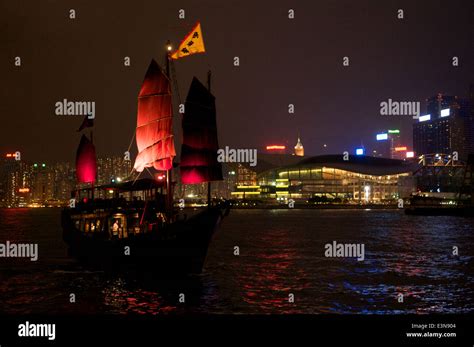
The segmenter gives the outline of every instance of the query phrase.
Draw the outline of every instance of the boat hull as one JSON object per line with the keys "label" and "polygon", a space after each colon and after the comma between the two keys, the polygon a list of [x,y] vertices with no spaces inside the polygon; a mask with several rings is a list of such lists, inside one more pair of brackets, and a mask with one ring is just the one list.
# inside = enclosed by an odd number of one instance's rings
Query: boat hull
{"label": "boat hull", "polygon": [[[88,235],[76,229],[73,222],[71,210],[64,210],[62,216],[63,238],[68,246],[68,253],[83,263],[92,266],[99,266],[104,269],[125,271],[179,274],[201,273],[203,268],[209,245],[226,211],[218,208],[209,208],[184,221],[179,221],[167,226],[162,233],[139,234],[125,239],[112,239]],[[164,233],[168,237],[163,237]]]}

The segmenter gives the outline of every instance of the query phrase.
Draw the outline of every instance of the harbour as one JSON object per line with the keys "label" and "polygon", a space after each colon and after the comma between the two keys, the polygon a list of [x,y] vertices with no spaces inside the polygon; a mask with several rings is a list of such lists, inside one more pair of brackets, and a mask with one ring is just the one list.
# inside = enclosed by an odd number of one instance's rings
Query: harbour
{"label": "harbour", "polygon": [[[474,278],[473,219],[444,216],[428,217],[409,216],[398,210],[233,210],[213,239],[202,274],[180,278],[169,277],[145,279],[88,269],[67,256],[67,249],[61,238],[61,228],[59,222],[60,209],[0,209],[0,235],[2,239],[27,239],[38,243],[39,260],[35,262],[23,259],[6,258],[0,265],[2,276],[0,283],[1,314],[115,314],[184,315],[192,313],[241,314],[291,313],[310,314],[365,314],[472,313],[474,309]],[[339,243],[363,243],[365,247],[365,260],[360,262],[355,258],[325,258],[325,245],[335,240]],[[185,304],[179,302],[179,293],[185,293]],[[397,296],[401,292],[404,296],[404,303],[398,303]],[[76,295],[76,304],[69,301],[71,292]],[[294,294],[294,303],[288,303],[288,294]],[[453,255],[453,246],[459,247],[459,255]],[[239,256],[234,255],[234,246],[239,246]]]}

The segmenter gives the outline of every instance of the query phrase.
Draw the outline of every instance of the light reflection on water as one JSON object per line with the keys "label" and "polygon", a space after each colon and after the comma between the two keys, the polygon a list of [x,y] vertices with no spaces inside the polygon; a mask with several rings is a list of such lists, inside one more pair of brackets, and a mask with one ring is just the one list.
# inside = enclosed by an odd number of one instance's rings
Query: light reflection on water
{"label": "light reflection on water", "polygon": [[[473,238],[474,220],[454,217],[426,217],[406,216],[401,211],[310,210],[236,210],[226,219],[211,246],[205,270],[202,275],[178,279],[139,279],[84,269],[66,256],[59,223],[59,209],[38,209],[34,210],[0,210],[0,241],[39,242],[40,259],[35,264],[23,259],[0,259],[0,313],[97,313],[128,314],[243,313],[353,313],[359,314],[454,313],[474,312]],[[360,262],[355,259],[324,257],[324,244],[333,242],[363,243],[365,247],[365,260]],[[76,304],[69,303],[70,292],[76,294]],[[459,247],[459,256],[452,256],[453,245]],[[179,294],[185,294],[185,303],[179,303]],[[399,303],[396,297],[401,293],[405,302]],[[234,246],[239,246],[240,255],[234,255]],[[294,303],[289,302],[289,294],[294,294]]]}

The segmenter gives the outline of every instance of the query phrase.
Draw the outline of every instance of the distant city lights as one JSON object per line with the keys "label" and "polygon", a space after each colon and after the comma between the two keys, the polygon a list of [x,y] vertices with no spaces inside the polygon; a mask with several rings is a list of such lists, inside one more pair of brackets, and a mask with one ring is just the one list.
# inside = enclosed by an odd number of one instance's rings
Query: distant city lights
{"label": "distant city lights", "polygon": [[388,138],[388,134],[386,133],[380,133],[382,134],[377,134],[376,137],[377,141],[387,140]]}
{"label": "distant city lights", "polygon": [[394,149],[396,152],[407,151],[407,147],[405,146],[401,146],[403,147],[395,147]]}
{"label": "distant city lights", "polygon": [[356,155],[364,155],[365,151],[365,149],[363,148],[357,148],[356,151]]}
{"label": "distant city lights", "polygon": [[388,134],[400,134],[400,130],[398,129],[391,129],[393,130],[388,130]]}
{"label": "distant city lights", "polygon": [[406,158],[414,158],[414,156],[415,156],[413,151],[409,151],[407,152],[406,153]]}
{"label": "distant city lights", "polygon": [[270,150],[285,150],[286,148],[286,146],[282,145],[270,145],[265,147],[267,148],[265,149]]}
{"label": "distant city lights", "polygon": [[419,122],[422,122],[431,120],[431,115],[429,114],[422,116],[419,117]]}
{"label": "distant city lights", "polygon": [[17,152],[10,153],[6,153],[5,157],[8,158],[15,158],[16,160],[20,160],[20,157],[21,155],[19,151],[15,151]]}
{"label": "distant city lights", "polygon": [[449,108],[441,110],[441,117],[448,117],[450,114],[450,109]]}

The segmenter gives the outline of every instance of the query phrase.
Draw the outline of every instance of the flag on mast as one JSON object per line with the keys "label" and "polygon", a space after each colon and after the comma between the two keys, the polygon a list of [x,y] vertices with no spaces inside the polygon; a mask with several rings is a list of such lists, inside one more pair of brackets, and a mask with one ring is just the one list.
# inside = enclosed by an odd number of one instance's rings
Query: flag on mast
{"label": "flag on mast", "polygon": [[198,21],[192,30],[184,39],[180,44],[177,50],[172,54],[171,53],[171,58],[176,60],[177,59],[198,53],[205,53],[205,47],[202,35],[201,26]]}

